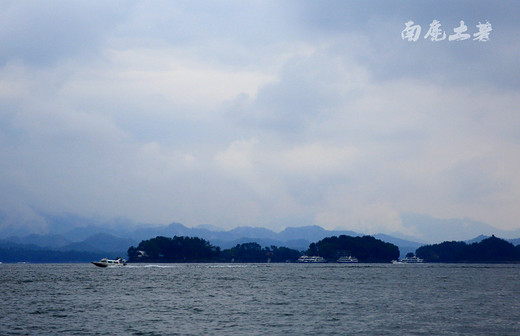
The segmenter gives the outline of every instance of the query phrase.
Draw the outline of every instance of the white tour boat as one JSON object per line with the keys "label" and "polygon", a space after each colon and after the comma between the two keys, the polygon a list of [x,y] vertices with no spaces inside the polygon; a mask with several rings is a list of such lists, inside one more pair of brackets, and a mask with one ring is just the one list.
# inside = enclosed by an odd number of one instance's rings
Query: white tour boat
{"label": "white tour boat", "polygon": [[424,261],[424,260],[416,256],[409,256],[411,257],[406,257],[400,260],[395,260],[391,262],[394,264],[414,264],[423,263]]}
{"label": "white tour boat", "polygon": [[358,263],[358,259],[349,255],[350,256],[342,256],[338,259],[337,260],[338,263]]}
{"label": "white tour boat", "polygon": [[298,257],[298,262],[303,263],[325,263],[326,261],[323,257],[319,256],[308,256],[304,255],[299,258]]}

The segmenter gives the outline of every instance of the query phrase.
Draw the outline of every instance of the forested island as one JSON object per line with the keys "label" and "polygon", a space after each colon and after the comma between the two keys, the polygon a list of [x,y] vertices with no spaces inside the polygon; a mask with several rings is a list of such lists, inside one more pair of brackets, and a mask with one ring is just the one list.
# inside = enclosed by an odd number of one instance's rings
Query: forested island
{"label": "forested island", "polygon": [[379,240],[371,236],[354,237],[343,235],[335,236],[322,239],[316,243],[311,243],[307,252],[308,255],[318,255],[324,258],[328,261],[335,261],[342,255],[348,255],[355,256],[361,262],[375,262],[379,263],[390,262],[399,258],[399,249],[396,245]]}
{"label": "forested island", "polygon": [[141,241],[137,247],[132,246],[128,250],[129,262],[295,262],[302,254],[313,255],[318,255],[329,261],[336,261],[341,255],[351,255],[357,257],[360,262],[388,262],[399,257],[399,250],[397,246],[382,241],[370,236],[356,237],[342,236],[325,238],[316,243],[312,243],[307,251],[299,251],[285,247],[270,246],[262,248],[259,244],[254,242],[239,244],[232,248],[223,250],[212,245],[206,240],[196,237],[181,237],[175,236],[171,238],[159,236],[148,240]]}
{"label": "forested island", "polygon": [[[232,248],[223,250],[212,245],[207,241],[201,238],[176,236],[169,238],[160,236],[147,240],[141,241],[137,247],[129,247],[128,252],[129,262],[295,262],[301,255],[320,256],[329,262],[335,262],[340,256],[349,255],[357,258],[359,262],[374,263],[386,263],[399,258],[399,248],[393,244],[381,241],[371,236],[354,237],[343,235],[325,238],[315,243],[311,243],[306,251],[299,251],[285,247],[270,246],[265,248],[255,242],[239,244]],[[463,263],[473,263],[520,262],[520,245],[516,246],[502,239],[493,236],[479,242],[470,244],[455,241],[423,246],[416,250],[416,255],[426,262]]]}
{"label": "forested island", "polygon": [[201,238],[195,237],[182,237],[175,236],[171,238],[159,236],[158,237],[140,242],[137,247],[129,247],[128,252],[129,262],[268,262],[266,261],[277,262],[296,261],[301,254],[299,251],[283,247],[278,247],[274,246],[262,248],[258,243],[254,242],[239,244],[232,248],[222,250],[218,247],[213,246],[207,241]]}
{"label": "forested island", "polygon": [[487,263],[520,262],[520,245],[516,246],[502,239],[493,236],[476,243],[468,244],[464,242],[458,242],[454,241],[437,244],[423,246],[417,249],[416,255],[428,262],[463,263]]}
{"label": "forested island", "polygon": [[[107,238],[104,251],[91,245],[94,238],[98,241],[103,240],[104,236],[97,235],[87,244],[83,243],[55,250],[35,245],[23,245],[7,241],[0,241],[0,261],[5,263],[16,262],[42,263],[55,262],[87,262],[103,258],[128,255],[130,262],[296,262],[300,256],[319,256],[330,262],[336,262],[340,257],[349,256],[356,258],[361,262],[389,262],[399,258],[399,246],[382,241],[371,236],[354,236],[339,234],[335,236],[327,237],[313,243],[308,243],[308,248],[303,247],[295,249],[271,244],[260,244],[252,238],[230,248],[219,247],[202,238],[182,236],[167,237],[158,235],[154,238],[141,241],[138,245],[135,241],[127,244],[121,239],[112,240]],[[457,241],[453,241],[424,246],[414,249],[417,256],[426,262],[435,263],[520,263],[520,245],[493,236],[483,239],[478,236],[474,243]]]}

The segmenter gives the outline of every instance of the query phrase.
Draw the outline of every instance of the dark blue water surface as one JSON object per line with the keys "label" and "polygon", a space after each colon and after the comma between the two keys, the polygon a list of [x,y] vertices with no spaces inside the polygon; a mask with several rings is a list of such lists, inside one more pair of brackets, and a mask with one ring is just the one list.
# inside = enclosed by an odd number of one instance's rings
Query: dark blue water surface
{"label": "dark blue water surface", "polygon": [[132,265],[124,267],[98,268],[90,264],[1,264],[0,269],[0,335],[297,335],[520,335],[520,265],[446,265],[440,264],[406,265],[359,264],[353,265],[329,264],[200,264]]}

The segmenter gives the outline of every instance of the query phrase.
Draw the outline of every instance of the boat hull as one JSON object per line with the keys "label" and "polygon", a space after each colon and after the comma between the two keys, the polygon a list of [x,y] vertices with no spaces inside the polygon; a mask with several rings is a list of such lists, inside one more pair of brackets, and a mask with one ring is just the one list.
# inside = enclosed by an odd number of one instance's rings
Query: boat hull
{"label": "boat hull", "polygon": [[105,267],[109,266],[105,263],[99,262],[93,262],[91,263],[95,265],[96,266],[101,267]]}

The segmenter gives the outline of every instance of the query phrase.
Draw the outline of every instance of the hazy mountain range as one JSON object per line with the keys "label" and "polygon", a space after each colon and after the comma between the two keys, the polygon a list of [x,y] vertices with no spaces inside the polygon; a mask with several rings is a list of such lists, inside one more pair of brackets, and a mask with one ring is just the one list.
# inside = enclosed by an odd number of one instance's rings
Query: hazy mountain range
{"label": "hazy mountain range", "polygon": [[[440,219],[425,214],[403,213],[401,216],[401,220],[408,233],[407,237],[414,236],[416,240],[423,241],[430,243],[438,243],[444,241],[465,241],[473,238],[479,235],[495,236],[507,239],[511,239],[520,237],[520,229],[512,230],[502,230],[483,222],[477,221],[467,218],[462,218]],[[391,235],[400,236],[399,232]]]}
{"label": "hazy mountain range", "polygon": [[[0,247],[11,246],[35,249],[50,249],[58,251],[84,251],[125,255],[128,247],[137,245],[140,241],[158,236],[187,236],[203,238],[222,248],[229,248],[237,244],[254,241],[263,246],[284,246],[299,250],[306,250],[311,242],[316,242],[326,237],[342,235],[360,236],[365,234],[346,230],[327,230],[317,226],[289,227],[278,233],[265,228],[244,226],[226,230],[210,225],[202,225],[192,228],[176,223],[165,226],[140,224],[124,219],[116,219],[109,221],[98,219],[90,219],[73,215],[54,216],[42,215],[46,223],[47,233],[31,233],[27,225],[21,225],[15,228],[8,228],[4,225],[0,226]],[[520,237],[520,231],[505,231],[494,228],[484,223],[476,222],[467,219],[441,220],[425,215],[403,214],[403,224],[414,236],[397,232],[390,234],[373,234],[375,238],[398,245],[402,254],[413,252],[419,247],[428,243],[450,240],[465,241],[479,241],[492,234],[499,237],[507,238]],[[510,239],[515,245],[520,243],[519,239]],[[0,215],[0,220],[5,217]]]}
{"label": "hazy mountain range", "polygon": [[[129,246],[136,246],[140,241],[158,236],[172,237],[177,236],[187,236],[204,238],[213,244],[222,248],[229,248],[241,243],[256,242],[263,246],[284,246],[302,251],[307,249],[310,243],[318,241],[326,237],[343,235],[362,236],[363,234],[351,231],[333,230],[326,230],[318,226],[311,226],[287,228],[279,233],[263,228],[249,227],[240,227],[227,231],[222,230],[216,231],[202,227],[190,228],[178,223],[173,223],[167,226],[141,228],[131,231],[113,233],[112,230],[97,226],[91,226],[76,228],[61,234],[32,234],[25,236],[11,236],[0,240],[0,246],[15,246],[32,249],[50,249],[58,251],[70,251],[103,252],[120,255],[125,254]],[[384,241],[390,242],[400,247],[402,253],[410,252],[421,246],[421,243],[406,240],[382,234],[376,234],[375,237]]]}

